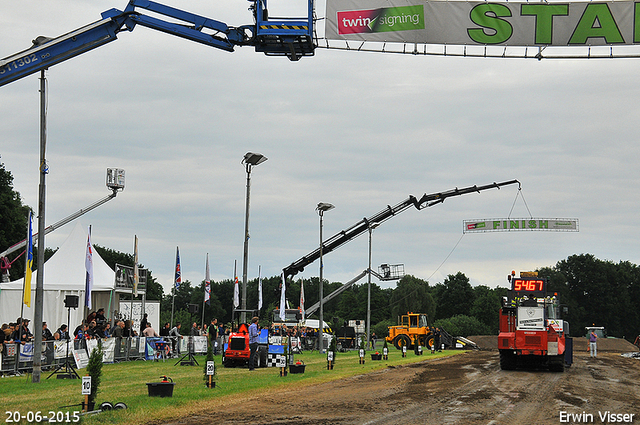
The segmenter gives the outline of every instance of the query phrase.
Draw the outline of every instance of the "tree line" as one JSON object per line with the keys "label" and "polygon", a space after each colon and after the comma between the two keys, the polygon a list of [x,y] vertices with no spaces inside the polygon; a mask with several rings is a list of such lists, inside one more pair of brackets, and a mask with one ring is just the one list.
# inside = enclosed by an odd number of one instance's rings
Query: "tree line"
{"label": "tree line", "polygon": [[[604,326],[610,336],[624,337],[632,342],[640,332],[640,310],[636,304],[640,299],[640,271],[637,265],[627,261],[616,262],[598,259],[591,254],[578,254],[558,262],[552,267],[541,267],[538,271],[540,276],[549,279],[548,291],[557,293],[563,306],[568,308],[563,318],[569,322],[572,336],[584,336],[586,326]],[[454,335],[498,334],[498,311],[508,288],[501,286],[491,287],[484,285],[472,286],[463,272],[458,272],[435,284],[411,275],[406,275],[398,281],[395,288],[383,288],[375,283],[371,284],[371,328],[380,337],[387,333],[387,326],[396,325],[399,316],[408,312],[427,313],[431,325],[443,328]],[[13,176],[0,162],[0,250],[3,250],[26,237],[27,212],[31,208],[23,204],[19,193],[13,190]],[[161,301],[161,322],[170,321],[172,301],[175,307],[174,320],[185,324],[202,321],[202,313],[189,313],[189,304],[197,304],[202,308],[204,293],[204,281],[194,284],[187,280],[175,291],[175,301],[171,293],[166,294],[149,269],[147,277],[147,299]],[[367,283],[354,285],[332,300],[324,304],[324,318],[335,330],[348,320],[366,320],[367,307]],[[204,315],[205,323],[209,323],[213,317],[228,324],[232,319],[233,281],[228,279],[219,282],[211,281],[211,303],[205,306]],[[287,281],[287,297],[292,308],[298,308],[301,283],[305,290],[305,306],[310,306],[318,301],[319,281],[317,277]],[[262,278],[263,296],[262,320],[268,322],[272,311],[279,306],[281,277]],[[116,263],[133,266],[133,255],[97,246],[96,250],[113,270]],[[258,308],[258,281],[254,278],[247,283],[247,308]],[[19,258],[10,269],[10,280],[16,280],[24,276],[24,259]],[[323,281],[323,294],[329,294],[343,283]],[[492,285],[506,285],[506,270],[504,282],[491,282]],[[44,256],[48,258],[55,251],[47,249]]]}

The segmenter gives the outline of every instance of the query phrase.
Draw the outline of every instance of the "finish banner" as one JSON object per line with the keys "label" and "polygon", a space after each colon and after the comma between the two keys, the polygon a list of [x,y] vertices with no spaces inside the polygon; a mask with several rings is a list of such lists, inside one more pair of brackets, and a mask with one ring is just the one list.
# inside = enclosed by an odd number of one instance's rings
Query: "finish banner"
{"label": "finish banner", "polygon": [[468,220],[463,220],[463,233],[489,232],[494,231],[572,231],[578,232],[578,219],[567,219],[531,218],[504,218],[502,219],[490,219]]}
{"label": "finish banner", "polygon": [[567,46],[632,45],[640,42],[640,4],[631,1],[575,2],[502,2],[395,0],[327,0],[325,35],[327,39],[360,41],[455,45],[542,46]]}

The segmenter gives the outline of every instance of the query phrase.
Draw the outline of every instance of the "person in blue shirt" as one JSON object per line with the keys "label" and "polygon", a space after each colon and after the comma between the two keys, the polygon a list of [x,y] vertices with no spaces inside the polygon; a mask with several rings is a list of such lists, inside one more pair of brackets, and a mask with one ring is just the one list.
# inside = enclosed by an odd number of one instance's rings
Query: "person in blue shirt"
{"label": "person in blue shirt", "polygon": [[255,369],[255,356],[258,344],[259,332],[257,322],[258,324],[259,318],[254,316],[251,321],[251,325],[249,327],[249,344],[250,350],[249,367],[250,372]]}

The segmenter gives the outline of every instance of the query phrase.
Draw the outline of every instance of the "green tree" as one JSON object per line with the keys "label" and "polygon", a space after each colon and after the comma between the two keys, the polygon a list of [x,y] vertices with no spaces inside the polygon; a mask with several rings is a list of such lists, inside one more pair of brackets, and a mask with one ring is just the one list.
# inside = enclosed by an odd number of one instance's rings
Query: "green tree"
{"label": "green tree", "polygon": [[473,303],[473,298],[474,292],[469,280],[461,271],[454,275],[449,275],[442,284],[436,285],[436,296],[437,304],[436,319],[445,318],[460,314],[468,314],[472,307]]}
{"label": "green tree", "polygon": [[[22,204],[21,194],[13,189],[13,176],[5,167],[4,163],[0,163],[0,252],[16,243],[24,240],[27,236],[27,223],[30,207]],[[24,277],[25,267],[24,254],[14,262],[9,270],[10,280],[15,280]],[[33,226],[37,226],[37,220],[33,219]],[[37,260],[34,256],[34,269]],[[34,229],[34,233],[38,232]]]}
{"label": "green tree", "polygon": [[487,326],[490,334],[497,334],[498,332],[499,310],[501,306],[501,301],[502,293],[506,294],[506,290],[493,290],[486,286],[481,285],[473,288],[473,303],[469,313],[473,317],[474,317]]}
{"label": "green tree", "polygon": [[487,335],[491,334],[489,327],[477,319],[477,318],[465,315],[456,315],[450,318],[440,319],[435,322],[435,326],[445,330],[453,336],[460,336],[467,337],[471,335]]}
{"label": "green tree", "polygon": [[436,305],[434,299],[429,291],[429,286],[428,282],[410,275],[406,275],[399,280],[396,287],[391,296],[390,303],[392,316],[396,318],[408,312],[421,313],[426,313],[430,321],[434,319],[436,312]]}

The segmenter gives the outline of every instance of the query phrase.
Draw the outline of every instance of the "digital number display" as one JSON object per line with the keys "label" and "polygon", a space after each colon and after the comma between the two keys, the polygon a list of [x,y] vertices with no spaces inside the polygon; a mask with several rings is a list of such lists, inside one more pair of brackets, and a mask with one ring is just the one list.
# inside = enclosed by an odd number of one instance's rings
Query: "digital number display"
{"label": "digital number display", "polygon": [[542,292],[544,292],[545,288],[545,281],[541,279],[513,279],[513,290],[516,291]]}

